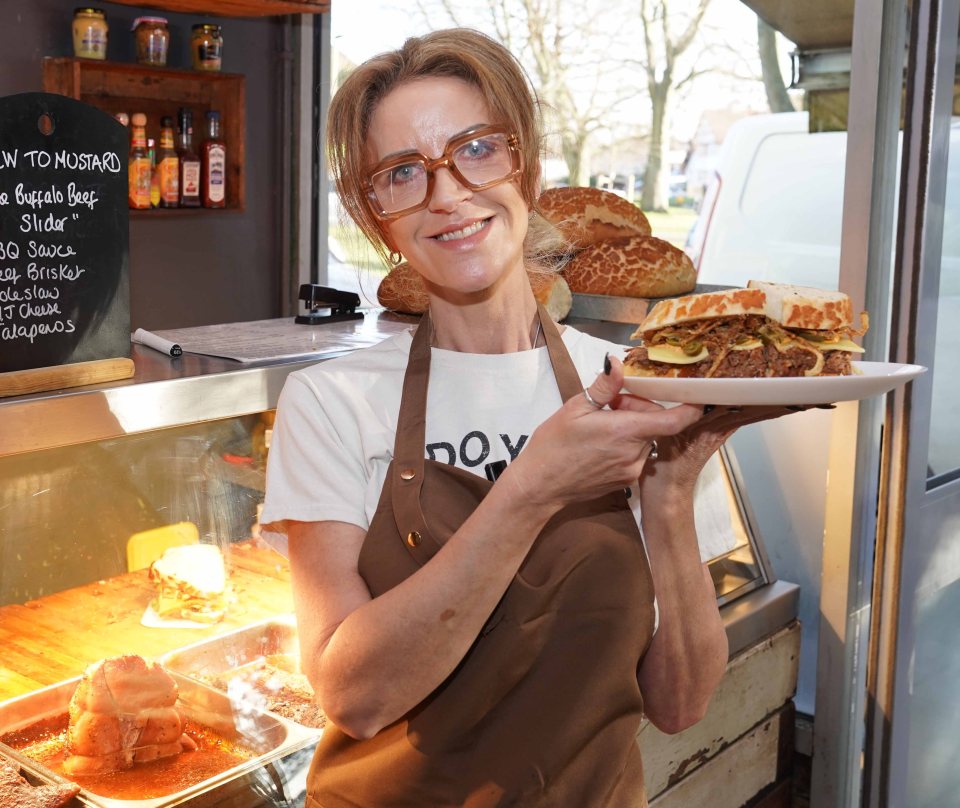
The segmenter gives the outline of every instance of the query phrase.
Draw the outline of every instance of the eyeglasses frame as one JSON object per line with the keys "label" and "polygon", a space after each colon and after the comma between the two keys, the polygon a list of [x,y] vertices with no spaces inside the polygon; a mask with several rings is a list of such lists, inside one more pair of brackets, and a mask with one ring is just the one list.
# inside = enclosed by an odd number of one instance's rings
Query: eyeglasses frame
{"label": "eyeglasses frame", "polygon": [[[472,191],[481,191],[507,181],[514,179],[522,173],[523,163],[519,140],[509,127],[499,125],[485,125],[470,129],[448,141],[441,156],[433,160],[418,152],[413,150],[389,157],[369,170],[365,185],[368,203],[374,215],[382,221],[391,221],[422,209],[428,206],[433,192],[436,169],[446,167],[459,183]],[[473,183],[466,179],[456,166],[452,156],[456,149],[472,140],[492,134],[503,134],[507,136],[507,143],[514,166],[513,170],[504,177],[485,183]],[[427,186],[423,200],[418,204],[402,210],[390,213],[384,210],[377,197],[372,180],[373,175],[403,164],[414,159],[422,161],[427,172]]]}

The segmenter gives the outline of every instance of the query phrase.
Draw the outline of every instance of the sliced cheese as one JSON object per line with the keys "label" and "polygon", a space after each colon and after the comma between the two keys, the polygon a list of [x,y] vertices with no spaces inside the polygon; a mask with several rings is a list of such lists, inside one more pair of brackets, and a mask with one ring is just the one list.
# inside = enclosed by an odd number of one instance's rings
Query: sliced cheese
{"label": "sliced cheese", "polygon": [[761,340],[756,338],[752,338],[742,342],[731,346],[731,350],[737,351],[748,350],[752,350],[762,346],[763,344]]}
{"label": "sliced cheese", "polygon": [[683,365],[696,363],[705,359],[710,355],[705,347],[701,348],[700,352],[692,356],[686,354],[680,346],[666,345],[656,345],[647,348],[647,353],[649,360],[658,362]]}
{"label": "sliced cheese", "polygon": [[855,353],[864,353],[866,350],[849,339],[841,339],[834,342],[812,343],[815,347],[822,351],[839,350],[847,351]]}

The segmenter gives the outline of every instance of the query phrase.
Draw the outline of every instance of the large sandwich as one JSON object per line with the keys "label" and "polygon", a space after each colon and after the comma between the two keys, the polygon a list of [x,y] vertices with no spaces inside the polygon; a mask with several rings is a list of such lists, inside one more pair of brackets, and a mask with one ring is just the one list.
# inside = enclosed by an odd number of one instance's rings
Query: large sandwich
{"label": "large sandwich", "polygon": [[211,544],[194,544],[171,547],[149,567],[149,578],[157,585],[157,593],[152,603],[155,611],[162,619],[186,619],[203,623],[216,623],[223,619],[227,605],[227,580],[224,559],[219,547]]}
{"label": "large sandwich", "polygon": [[843,375],[852,374],[851,356],[864,351],[850,339],[867,331],[867,314],[861,313],[859,327],[854,325],[852,301],[845,293],[751,280],[746,288],[690,295],[660,301],[652,308],[631,338],[643,340],[641,345],[629,351],[624,361],[626,375],[672,377],[775,377]]}

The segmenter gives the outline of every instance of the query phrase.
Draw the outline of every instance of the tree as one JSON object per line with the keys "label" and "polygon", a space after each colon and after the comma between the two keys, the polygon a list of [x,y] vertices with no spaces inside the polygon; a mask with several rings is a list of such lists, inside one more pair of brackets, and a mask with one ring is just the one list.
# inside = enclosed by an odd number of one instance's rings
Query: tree
{"label": "tree", "polygon": [[678,16],[680,30],[675,33],[670,0],[640,0],[640,14],[643,30],[644,57],[640,64],[644,72],[651,105],[650,144],[640,208],[647,210],[664,210],[667,206],[669,190],[669,167],[664,171],[664,155],[670,147],[671,131],[669,118],[671,95],[703,72],[694,66],[684,70],[684,75],[677,76],[681,58],[694,42],[711,0],[698,0],[696,7],[690,15]]}
{"label": "tree", "polygon": [[[467,4],[439,0],[439,5],[452,24],[485,29],[518,56],[531,74],[545,108],[548,128],[557,136],[571,185],[588,185],[590,174],[588,154],[591,140],[595,133],[609,126],[625,103],[644,93],[626,63],[630,36],[625,34],[635,16],[629,3],[608,3],[602,11],[586,10],[586,3],[567,0],[487,0],[479,14]],[[436,16],[424,0],[418,0],[418,7],[425,20],[435,24]]]}
{"label": "tree", "polygon": [[758,16],[757,23],[759,56],[764,87],[770,111],[775,113],[796,111],[789,96],[781,74],[777,50],[776,35],[776,30]]}

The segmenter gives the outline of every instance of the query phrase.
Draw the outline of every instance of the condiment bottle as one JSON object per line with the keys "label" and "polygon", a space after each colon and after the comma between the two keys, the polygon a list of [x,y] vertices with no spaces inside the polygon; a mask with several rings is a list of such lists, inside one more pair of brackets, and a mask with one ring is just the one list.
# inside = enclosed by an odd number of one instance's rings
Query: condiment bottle
{"label": "condiment bottle", "polygon": [[201,155],[201,181],[203,206],[210,208],[225,208],[225,197],[226,151],[225,144],[221,137],[220,111],[211,110],[206,113],[207,129],[207,137],[202,146]]}
{"label": "condiment bottle", "polygon": [[155,208],[159,206],[160,198],[160,189],[159,178],[157,170],[156,153],[156,143],[154,138],[147,137],[147,150],[150,162],[150,174],[151,178],[150,187],[150,199],[151,207]]}
{"label": "condiment bottle", "polygon": [[75,9],[72,28],[74,55],[79,58],[104,60],[106,56],[108,37],[108,26],[104,13],[101,9],[89,7],[81,7]]}
{"label": "condiment bottle", "polygon": [[157,155],[157,171],[160,195],[159,206],[165,208],[175,208],[179,206],[179,159],[174,147],[173,118],[165,115],[161,120],[160,146]]}
{"label": "condiment bottle", "polygon": [[193,151],[192,139],[193,135],[192,112],[186,108],[180,108],[178,115],[179,131],[178,138],[179,180],[179,203],[181,207],[199,207],[201,203],[200,189],[201,181],[201,165],[199,156]]}
{"label": "condiment bottle", "polygon": [[132,28],[134,32],[137,60],[138,64],[153,66],[166,66],[169,44],[169,34],[167,18],[146,16],[135,18]]}
{"label": "condiment bottle", "polygon": [[151,167],[149,154],[147,148],[146,125],[146,116],[142,113],[134,113],[131,118],[131,144],[129,156],[128,185],[128,199],[130,208],[137,209],[149,209],[151,205],[150,201]]}
{"label": "condiment bottle", "polygon": [[219,71],[221,67],[223,40],[221,26],[213,24],[197,24],[192,26],[191,45],[192,62],[194,69],[204,71]]}

